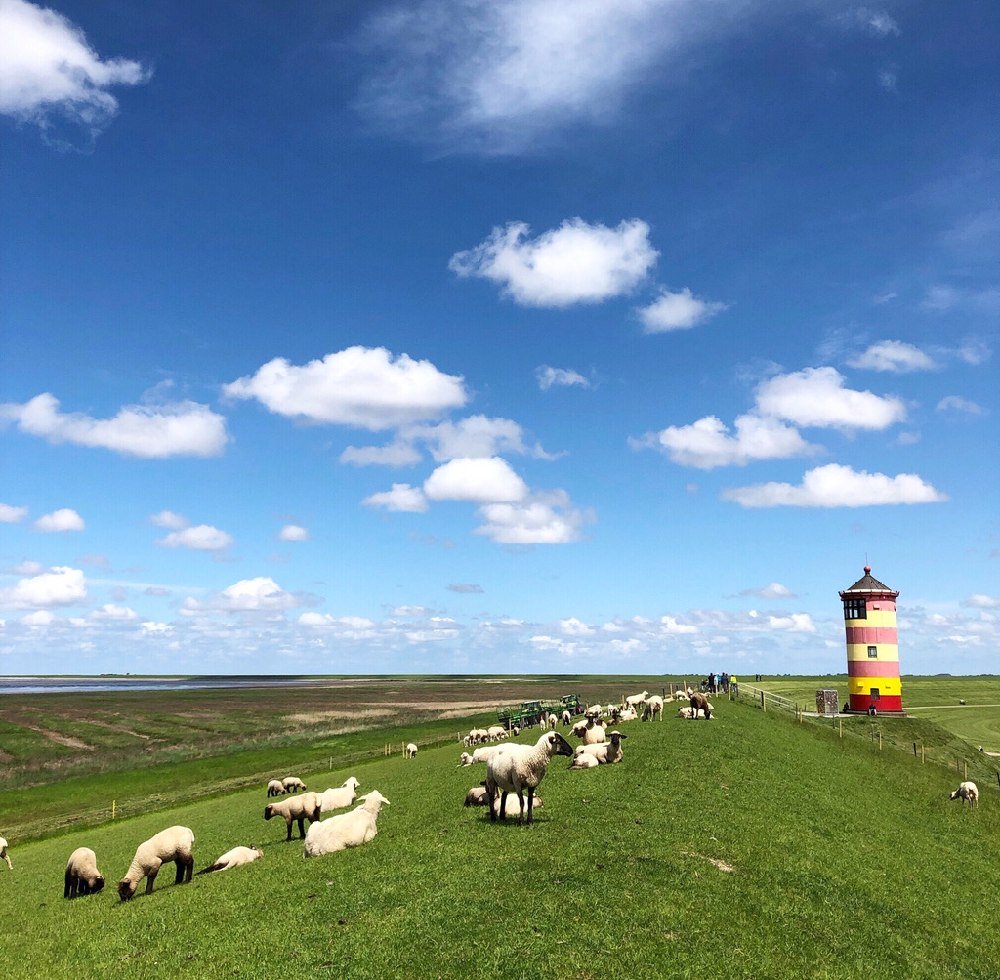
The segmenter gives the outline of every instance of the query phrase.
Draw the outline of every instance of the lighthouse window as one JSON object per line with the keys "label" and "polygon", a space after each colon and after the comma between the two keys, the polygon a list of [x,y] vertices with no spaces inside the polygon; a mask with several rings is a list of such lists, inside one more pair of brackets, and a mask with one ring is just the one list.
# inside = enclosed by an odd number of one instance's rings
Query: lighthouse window
{"label": "lighthouse window", "polygon": [[877,646],[869,645],[867,648],[867,656],[870,658],[877,658]]}
{"label": "lighthouse window", "polygon": [[851,598],[844,601],[844,611],[845,619],[866,619],[866,603],[864,599]]}

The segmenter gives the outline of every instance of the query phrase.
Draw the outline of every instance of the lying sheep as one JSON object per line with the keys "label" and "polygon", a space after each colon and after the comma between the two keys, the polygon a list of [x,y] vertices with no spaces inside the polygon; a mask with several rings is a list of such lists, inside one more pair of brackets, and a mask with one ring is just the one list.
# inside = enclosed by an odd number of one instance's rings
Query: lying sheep
{"label": "lying sheep", "polygon": [[[479,786],[470,788],[466,795],[464,804],[466,807],[475,806],[487,807],[490,803],[484,783]],[[521,814],[519,802],[517,796],[511,795],[507,800],[505,816],[520,816]],[[538,808],[544,805],[540,796],[534,795],[534,807]],[[493,800],[494,809],[499,813],[499,798]]]}
{"label": "lying sheep", "polygon": [[690,707],[682,707],[678,709],[677,717],[684,719],[701,719],[706,717],[705,712],[701,709],[694,709]]}
{"label": "lying sheep", "polygon": [[362,797],[364,803],[349,813],[337,815],[310,826],[304,845],[304,857],[320,856],[367,843],[377,835],[377,820],[381,807],[391,802],[379,792],[374,790]]}
{"label": "lying sheep", "polygon": [[591,718],[583,732],[582,740],[585,745],[595,745],[606,741],[606,731],[603,725],[597,723]]}
{"label": "lying sheep", "polygon": [[121,900],[125,901],[133,897],[142,878],[147,878],[146,895],[152,893],[155,879],[162,864],[173,861],[176,866],[176,885],[191,880],[194,862],[193,853],[194,834],[190,829],[182,826],[173,826],[155,835],[138,846],[128,871],[118,883],[117,889]]}
{"label": "lying sheep", "polygon": [[[576,748],[574,758],[574,764],[580,755],[589,755],[595,758],[599,764],[610,764],[619,762],[623,757],[621,740],[628,737],[624,734],[616,730],[609,733],[609,741],[602,743],[581,745]],[[588,766],[576,766],[582,768]]]}
{"label": "lying sheep", "polygon": [[[507,744],[498,748],[487,762],[487,794],[491,802],[490,813],[491,821],[506,818],[506,797],[511,793],[517,794],[520,804],[521,821],[526,816],[526,823],[531,824],[533,820],[533,803],[534,791],[543,779],[552,755],[572,756],[572,748],[562,735],[556,732],[549,732],[542,735],[534,745]],[[498,811],[492,807],[498,791],[501,795]],[[525,810],[524,793],[527,789],[527,806]]]}
{"label": "lying sheep", "polygon": [[353,803],[357,795],[356,790],[361,784],[355,777],[351,776],[338,788],[329,788],[319,795],[321,813],[348,807]]}
{"label": "lying sheep", "polygon": [[690,695],[689,704],[690,708],[695,712],[694,718],[702,717],[696,713],[703,710],[704,718],[707,720],[711,718],[712,706],[705,695],[700,692],[695,692]]}
{"label": "lying sheep", "polygon": [[70,856],[66,867],[64,881],[64,898],[68,898],[100,892],[105,884],[105,879],[97,867],[96,854],[91,848],[81,847],[73,851]]}
{"label": "lying sheep", "polygon": [[625,722],[637,720],[638,716],[636,709],[632,707],[628,707],[620,711],[619,722]]}
{"label": "lying sheep", "polygon": [[301,839],[306,838],[304,822],[307,818],[312,822],[320,820],[321,806],[320,794],[310,792],[287,798],[279,802],[270,804],[264,809],[264,819],[269,821],[273,816],[280,816],[285,820],[287,827],[287,834],[286,841],[290,841],[292,837],[292,824],[297,821]]}
{"label": "lying sheep", "polygon": [[277,779],[271,779],[267,785],[267,794],[268,798],[283,795],[285,792],[284,786],[282,781]]}
{"label": "lying sheep", "polygon": [[588,724],[588,720],[582,720],[573,724],[571,728],[571,732],[575,737],[582,738]]}
{"label": "lying sheep", "polygon": [[971,808],[975,807],[979,799],[979,791],[977,785],[971,781],[963,781],[956,790],[949,795],[949,799],[953,800],[957,798],[962,800],[963,804],[968,801]]}
{"label": "lying sheep", "polygon": [[643,710],[642,717],[642,721],[652,720],[658,716],[661,721],[663,716],[663,697],[653,695],[649,697],[645,703]]}
{"label": "lying sheep", "polygon": [[418,749],[418,747],[415,743],[411,742],[405,746],[404,755],[405,759],[412,759],[416,757]]}
{"label": "lying sheep", "polygon": [[294,791],[301,792],[305,791],[307,788],[305,783],[297,777],[289,776],[282,779],[283,792],[287,794]]}
{"label": "lying sheep", "polygon": [[485,806],[489,805],[489,799],[484,785],[480,785],[469,789],[466,795],[464,803],[464,807],[477,806]]}
{"label": "lying sheep", "polygon": [[5,862],[11,871],[13,868],[12,861],[8,852],[8,841],[4,838],[0,836],[0,856]]}
{"label": "lying sheep", "polygon": [[569,768],[573,770],[596,768],[599,764],[597,758],[591,754],[583,751],[584,746],[577,746],[577,753],[574,757]]}
{"label": "lying sheep", "polygon": [[198,876],[213,872],[228,870],[253,862],[263,857],[263,851],[258,847],[237,846],[221,855],[217,861],[198,872]]}

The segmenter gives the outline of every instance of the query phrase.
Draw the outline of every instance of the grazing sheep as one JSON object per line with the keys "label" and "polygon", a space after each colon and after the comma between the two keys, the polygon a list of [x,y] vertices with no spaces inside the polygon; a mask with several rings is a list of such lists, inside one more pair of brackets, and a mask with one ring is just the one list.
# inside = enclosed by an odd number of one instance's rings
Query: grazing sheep
{"label": "grazing sheep", "polygon": [[350,813],[340,814],[311,825],[304,844],[304,857],[310,857],[324,855],[369,842],[377,833],[377,819],[382,805],[390,805],[390,801],[376,789],[362,797],[365,802]]}
{"label": "grazing sheep", "polygon": [[297,821],[301,839],[306,837],[304,822],[307,817],[312,823],[320,820],[321,806],[320,794],[310,792],[287,798],[279,802],[270,804],[264,809],[264,819],[269,821],[273,816],[280,816],[285,820],[287,827],[287,834],[286,841],[290,841],[292,837],[292,824]]}
{"label": "grazing sheep", "polygon": [[[468,765],[486,762],[494,752],[498,750],[499,746],[494,745],[478,746],[471,754],[466,753],[462,753],[463,760],[461,765]],[[464,761],[467,756],[468,761]]]}
{"label": "grazing sheep", "polygon": [[[533,803],[534,791],[543,779],[552,755],[572,756],[572,748],[562,735],[556,732],[549,732],[542,735],[533,746],[510,744],[499,747],[487,762],[486,790],[491,803],[490,814],[491,821],[506,818],[506,802],[508,794],[515,793],[521,803],[519,820],[523,820],[526,811],[526,823],[531,824],[533,820]],[[501,794],[498,812],[492,804],[499,790]],[[527,789],[527,807],[525,811],[523,793]]]}
{"label": "grazing sheep", "polygon": [[484,741],[487,741],[489,737],[488,731],[484,729],[470,729],[469,736],[471,739],[471,744],[477,745]]}
{"label": "grazing sheep", "polygon": [[970,807],[974,808],[978,802],[979,798],[979,791],[977,785],[971,781],[963,781],[956,790],[949,795],[949,799],[953,800],[957,798],[962,800],[963,806],[966,800],[970,803]]}
{"label": "grazing sheep", "polygon": [[226,852],[215,862],[197,873],[199,876],[212,872],[228,870],[253,862],[263,857],[263,851],[258,847],[237,846]]}
{"label": "grazing sheep", "polygon": [[561,721],[564,726],[569,726],[572,722],[572,713],[567,709],[563,709],[561,717]]}
{"label": "grazing sheep", "polygon": [[173,861],[176,866],[176,885],[191,880],[194,861],[192,849],[195,838],[191,829],[181,826],[173,826],[155,835],[138,846],[128,871],[118,883],[117,888],[121,900],[125,901],[133,897],[142,878],[147,878],[146,894],[152,894],[155,879],[163,863]]}
{"label": "grazing sheep", "polygon": [[271,779],[267,785],[267,794],[268,798],[282,795],[286,792],[282,781],[277,779]]}
{"label": "grazing sheep", "polygon": [[287,794],[295,791],[302,792],[307,789],[306,785],[299,777],[289,776],[282,779],[283,792]]}
{"label": "grazing sheep", "polygon": [[73,851],[70,856],[65,870],[64,887],[64,898],[71,898],[81,895],[96,893],[102,890],[105,884],[105,879],[97,867],[96,854],[91,848],[81,847]]}
{"label": "grazing sheep", "polygon": [[404,757],[408,759],[412,759],[416,757],[418,749],[417,745],[411,741],[405,746]]}
{"label": "grazing sheep", "polygon": [[605,709],[600,703],[588,706],[584,716],[587,718],[591,718],[598,720],[601,718]]}
{"label": "grazing sheep", "polygon": [[356,790],[361,784],[355,777],[350,776],[340,788],[329,788],[319,795],[321,813],[350,806],[354,801],[357,795]]}
{"label": "grazing sheep", "polygon": [[623,757],[621,742],[627,735],[615,730],[609,733],[609,740],[603,743],[582,745],[577,747],[575,751],[574,760],[581,755],[592,755],[599,764],[608,764],[620,762]]}
{"label": "grazing sheep", "polygon": [[500,725],[489,726],[487,730],[487,740],[495,742],[508,737],[507,729]]}
{"label": "grazing sheep", "polygon": [[[695,692],[690,695],[689,704],[691,709],[695,712],[700,711],[704,711],[704,718],[707,720],[711,718],[712,706],[705,695],[700,692]],[[701,716],[694,714],[696,718]]]}
{"label": "grazing sheep", "polygon": [[12,861],[8,852],[8,843],[6,839],[0,836],[0,856],[5,862],[11,871],[13,868]]}
{"label": "grazing sheep", "polygon": [[663,704],[664,704],[662,696],[649,696],[644,706],[642,716],[642,721],[651,720],[657,717],[662,721]]}

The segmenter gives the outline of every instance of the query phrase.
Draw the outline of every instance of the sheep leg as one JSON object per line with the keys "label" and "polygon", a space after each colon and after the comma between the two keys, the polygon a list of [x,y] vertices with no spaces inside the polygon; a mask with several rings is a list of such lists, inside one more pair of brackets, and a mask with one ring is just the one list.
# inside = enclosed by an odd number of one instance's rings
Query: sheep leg
{"label": "sheep leg", "polygon": [[297,821],[300,834],[300,839],[305,839],[305,829],[304,825],[305,819],[304,815],[297,818]]}
{"label": "sheep leg", "polygon": [[[529,787],[527,793],[527,818],[526,823],[530,825],[533,823],[533,788]],[[522,816],[524,813],[524,805],[522,799],[522,810],[521,808]]]}
{"label": "sheep leg", "polygon": [[[506,802],[508,797],[508,793],[505,789],[501,794],[499,810],[499,819],[504,820],[506,819]],[[492,811],[492,804],[491,806],[491,813]]]}
{"label": "sheep leg", "polygon": [[65,875],[64,888],[64,898],[72,898],[74,894],[74,890],[73,886],[74,882],[71,872],[67,871]]}
{"label": "sheep leg", "polygon": [[496,798],[496,792],[497,788],[495,784],[494,784],[487,780],[486,785],[487,805],[491,822],[495,822],[497,818],[494,806],[494,802]]}
{"label": "sheep leg", "polygon": [[292,837],[292,833],[293,821],[291,817],[287,818],[287,831],[286,842],[291,841]]}
{"label": "sheep leg", "polygon": [[158,872],[158,869],[150,872],[147,876],[147,882],[145,891],[147,895],[152,893],[156,876]]}

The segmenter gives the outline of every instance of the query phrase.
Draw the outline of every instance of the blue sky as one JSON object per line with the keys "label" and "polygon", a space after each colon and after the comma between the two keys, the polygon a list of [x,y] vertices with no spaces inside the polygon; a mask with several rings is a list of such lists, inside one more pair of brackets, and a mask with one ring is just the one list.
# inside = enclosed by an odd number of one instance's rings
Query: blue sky
{"label": "blue sky", "polygon": [[0,381],[0,672],[233,672],[843,672],[844,638],[839,596],[865,565],[899,592],[902,672],[996,672],[1000,642],[996,355],[1000,293],[997,105],[1000,10],[991,4],[618,0],[412,0],[406,3],[100,4],[0,1],[3,317]]}

